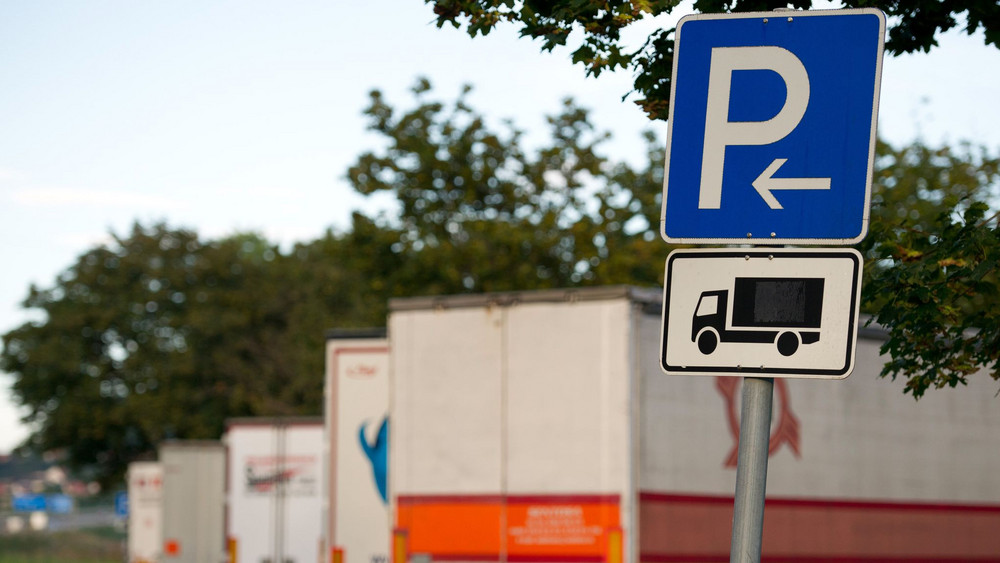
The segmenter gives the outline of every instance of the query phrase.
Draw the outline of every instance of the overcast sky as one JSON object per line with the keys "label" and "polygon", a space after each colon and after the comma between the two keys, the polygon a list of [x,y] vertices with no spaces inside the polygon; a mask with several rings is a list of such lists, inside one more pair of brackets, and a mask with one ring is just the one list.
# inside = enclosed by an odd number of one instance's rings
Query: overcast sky
{"label": "overcast sky", "polygon": [[[133,222],[167,221],[171,226],[194,228],[205,238],[253,229],[282,244],[313,239],[329,227],[344,228],[352,210],[377,208],[351,192],[342,176],[356,155],[379,144],[360,115],[371,89],[380,88],[397,107],[409,104],[408,89],[420,75],[432,80],[438,95],[451,100],[465,82],[476,87],[470,101],[491,119],[513,118],[521,128],[542,135],[545,115],[556,111],[563,97],[572,96],[591,110],[596,124],[616,135],[606,148],[611,157],[641,162],[640,131],[651,129],[664,140],[666,124],[650,122],[624,95],[630,90],[631,76],[625,71],[591,80],[569,62],[569,50],[540,53],[537,45],[504,28],[475,41],[459,30],[435,28],[431,9],[420,0],[390,0],[375,2],[294,1],[66,1],[0,3],[0,237],[0,334],[32,318],[18,306],[32,283],[46,288],[82,252],[106,239],[108,232],[125,233]],[[1000,50],[984,46],[982,37],[951,32],[932,53],[885,59],[878,132],[897,145],[921,137],[931,143],[968,141],[1000,150]],[[10,376],[0,374],[0,453],[8,450],[26,435],[9,397]],[[677,16],[644,23],[627,37],[636,46],[656,27],[672,27]]]}

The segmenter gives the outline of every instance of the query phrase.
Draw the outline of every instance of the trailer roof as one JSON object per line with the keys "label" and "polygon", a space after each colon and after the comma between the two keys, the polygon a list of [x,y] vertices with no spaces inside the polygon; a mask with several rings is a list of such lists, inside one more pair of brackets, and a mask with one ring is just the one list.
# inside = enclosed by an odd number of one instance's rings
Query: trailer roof
{"label": "trailer roof", "polygon": [[325,336],[327,340],[373,339],[380,338],[385,338],[387,333],[385,327],[371,327],[369,328],[340,328],[330,329],[326,331]]}
{"label": "trailer roof", "polygon": [[208,440],[204,439],[190,440],[169,439],[159,444],[158,450],[171,449],[216,449],[223,448],[224,444],[218,440]]}
{"label": "trailer roof", "polygon": [[537,290],[453,295],[445,296],[433,296],[390,299],[389,304],[390,311],[405,311],[435,309],[447,309],[492,306],[509,306],[521,303],[566,302],[611,300],[624,298],[640,304],[659,305],[662,301],[662,290],[657,288],[643,288],[625,285],[615,285],[565,289]]}
{"label": "trailer roof", "polygon": [[321,416],[262,416],[258,417],[238,417],[226,419],[225,424],[227,431],[231,428],[236,427],[259,426],[299,426],[324,425],[324,418]]}

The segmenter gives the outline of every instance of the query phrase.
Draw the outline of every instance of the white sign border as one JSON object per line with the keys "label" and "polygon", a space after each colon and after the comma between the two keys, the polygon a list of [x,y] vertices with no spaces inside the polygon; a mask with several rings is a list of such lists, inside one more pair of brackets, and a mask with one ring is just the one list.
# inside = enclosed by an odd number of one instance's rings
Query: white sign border
{"label": "white sign border", "polygon": [[[757,377],[820,379],[845,379],[853,372],[856,354],[860,307],[861,281],[863,258],[857,250],[849,248],[704,248],[700,249],[677,249],[668,255],[665,267],[659,360],[661,370],[667,375]],[[753,258],[767,258],[772,257],[784,259],[801,257],[806,258],[828,257],[841,259],[849,258],[855,261],[851,302],[852,310],[849,314],[849,332],[844,365],[835,369],[809,369],[725,366],[711,367],[700,366],[696,367],[670,366],[666,363],[667,335],[667,324],[669,320],[669,291],[671,287],[671,265],[675,259],[689,257],[705,258],[716,257],[729,259],[746,257]]]}

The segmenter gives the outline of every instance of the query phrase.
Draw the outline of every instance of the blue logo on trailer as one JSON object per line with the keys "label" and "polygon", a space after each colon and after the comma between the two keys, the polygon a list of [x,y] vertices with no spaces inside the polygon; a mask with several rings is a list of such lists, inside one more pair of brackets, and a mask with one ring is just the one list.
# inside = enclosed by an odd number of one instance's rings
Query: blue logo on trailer
{"label": "blue logo on trailer", "polygon": [[369,443],[366,434],[367,421],[363,423],[359,428],[358,436],[361,449],[372,466],[373,479],[383,503],[388,504],[387,491],[388,465],[389,439],[389,417],[384,417],[380,425],[374,442]]}
{"label": "blue logo on trailer", "polygon": [[802,12],[794,11],[731,15],[699,15],[683,18],[677,29],[661,233],[668,242],[775,243],[824,243],[849,244],[861,240],[867,232],[885,18],[877,9]]}

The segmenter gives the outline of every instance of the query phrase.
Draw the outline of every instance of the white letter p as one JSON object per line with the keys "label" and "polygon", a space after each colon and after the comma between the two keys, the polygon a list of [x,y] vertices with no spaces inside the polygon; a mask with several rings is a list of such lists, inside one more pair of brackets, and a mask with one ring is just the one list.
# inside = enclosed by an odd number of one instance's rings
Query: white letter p
{"label": "white letter p", "polygon": [[[809,101],[810,91],[808,75],[802,62],[790,51],[776,46],[754,47],[720,47],[712,49],[710,66],[699,201],[698,209],[719,209],[721,205],[722,179],[726,145],[764,145],[773,143],[787,136],[798,124],[804,115]],[[777,73],[785,83],[787,93],[784,105],[775,116],[765,121],[739,122],[729,122],[729,109],[732,72],[736,70],[771,70]]]}

